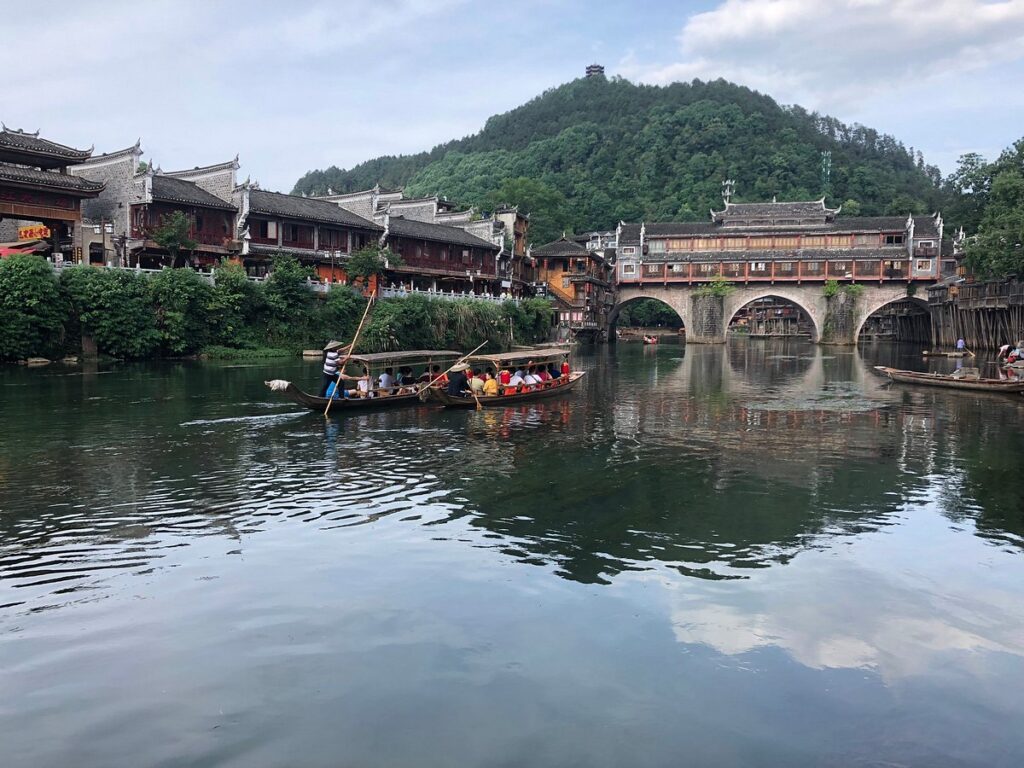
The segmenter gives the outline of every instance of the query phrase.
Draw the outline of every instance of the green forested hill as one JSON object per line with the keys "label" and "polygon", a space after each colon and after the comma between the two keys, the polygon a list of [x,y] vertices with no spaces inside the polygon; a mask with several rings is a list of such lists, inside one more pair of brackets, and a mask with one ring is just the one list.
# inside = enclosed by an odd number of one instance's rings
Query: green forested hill
{"label": "green forested hill", "polygon": [[[723,178],[736,179],[736,201],[811,199],[826,194],[830,204],[845,203],[844,213],[872,215],[930,211],[938,206],[940,173],[893,138],[861,126],[853,126],[794,107],[780,106],[768,96],[722,81],[662,86],[636,85],[622,79],[585,78],[552,89],[515,110],[490,118],[481,132],[416,155],[376,158],[344,171],[335,167],[309,172],[296,183],[295,192],[353,191],[375,185],[404,187],[409,195],[441,194],[460,203],[486,209],[501,203],[517,204],[531,212],[531,240],[538,243],[553,239],[562,232],[614,227],[619,220],[704,219],[711,207],[721,207],[720,189]],[[822,174],[822,152],[831,151],[831,172],[827,187]]]}

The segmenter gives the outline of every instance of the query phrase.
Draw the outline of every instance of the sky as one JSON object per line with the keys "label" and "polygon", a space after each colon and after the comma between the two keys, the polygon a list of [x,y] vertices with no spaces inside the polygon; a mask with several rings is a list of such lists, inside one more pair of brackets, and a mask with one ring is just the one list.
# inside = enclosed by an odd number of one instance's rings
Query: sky
{"label": "sky", "polygon": [[512,109],[548,89],[582,75],[587,63],[603,63],[608,75],[651,84],[722,77],[765,92],[784,104],[795,104],[890,133],[948,174],[961,153],[978,152],[991,159],[1024,133],[1024,0],[704,0],[699,2],[528,0],[506,3],[434,0],[244,2],[81,0],[0,1],[4,43],[0,77],[0,119],[9,127],[30,130],[59,142],[109,153],[141,141],[145,157],[167,171],[216,163],[240,156],[241,172],[266,188],[289,191],[303,172],[332,165],[344,168],[377,156],[412,153],[478,131],[489,116]]}

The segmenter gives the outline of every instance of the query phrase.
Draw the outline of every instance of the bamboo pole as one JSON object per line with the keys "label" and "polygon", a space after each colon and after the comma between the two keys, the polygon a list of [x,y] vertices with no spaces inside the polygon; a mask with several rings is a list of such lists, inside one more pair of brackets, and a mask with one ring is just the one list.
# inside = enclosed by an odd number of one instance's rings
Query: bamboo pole
{"label": "bamboo pole", "polygon": [[351,357],[356,347],[358,340],[371,307],[375,298],[376,290],[372,291],[361,319],[349,348],[344,361],[339,365],[338,372],[338,376],[335,383],[335,390],[329,398],[324,412],[325,418],[329,413],[330,409],[344,373],[344,369]]}

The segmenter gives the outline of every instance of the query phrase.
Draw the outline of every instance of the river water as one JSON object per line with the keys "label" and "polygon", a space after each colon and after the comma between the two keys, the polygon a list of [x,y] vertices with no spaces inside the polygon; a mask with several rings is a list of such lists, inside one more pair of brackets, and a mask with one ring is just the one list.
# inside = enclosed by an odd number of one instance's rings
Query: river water
{"label": "river water", "polygon": [[622,345],[579,354],[576,364],[588,371],[579,390],[560,400],[502,411],[455,412],[423,408],[324,419],[278,399],[261,385],[269,377],[317,384],[317,367],[294,361],[237,365],[178,363],[0,371],[0,747],[4,768],[188,766],[1018,766],[1024,753],[1024,511],[1021,499],[1024,398],[890,386],[869,371],[873,362],[920,366],[919,350],[877,345],[857,352],[798,343],[738,341],[723,347]]}

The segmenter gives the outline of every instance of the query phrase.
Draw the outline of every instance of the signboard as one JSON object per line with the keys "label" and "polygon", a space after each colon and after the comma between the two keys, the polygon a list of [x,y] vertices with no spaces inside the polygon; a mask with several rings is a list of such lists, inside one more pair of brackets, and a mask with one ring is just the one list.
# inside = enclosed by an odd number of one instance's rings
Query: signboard
{"label": "signboard", "polygon": [[18,240],[32,240],[47,239],[51,237],[51,232],[48,227],[41,225],[33,225],[18,228]]}

